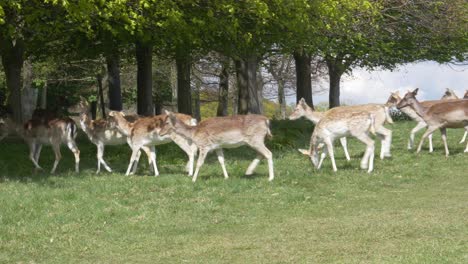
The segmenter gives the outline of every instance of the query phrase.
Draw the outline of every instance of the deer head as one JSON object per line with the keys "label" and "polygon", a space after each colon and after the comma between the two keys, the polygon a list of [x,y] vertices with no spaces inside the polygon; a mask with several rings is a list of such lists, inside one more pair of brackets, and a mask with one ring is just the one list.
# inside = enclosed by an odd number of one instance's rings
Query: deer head
{"label": "deer head", "polygon": [[401,101],[397,104],[397,108],[399,109],[412,105],[417,102],[416,96],[419,88],[416,88],[415,90],[407,92]]}
{"label": "deer head", "polygon": [[177,123],[177,118],[173,113],[166,110],[165,111],[166,117],[164,121],[161,129],[159,133],[160,136],[163,136],[170,133],[175,127]]}
{"label": "deer head", "polygon": [[396,105],[401,101],[401,97],[399,93],[399,91],[395,91],[397,92],[391,92],[391,93],[386,103],[387,106],[392,106]]}
{"label": "deer head", "polygon": [[455,92],[451,89],[450,88],[446,88],[446,90],[443,96],[442,95],[442,99],[458,99],[458,97]]}
{"label": "deer head", "polygon": [[295,108],[293,112],[289,117],[290,120],[296,120],[306,115],[306,113],[309,107],[306,102],[304,98],[301,98]]}

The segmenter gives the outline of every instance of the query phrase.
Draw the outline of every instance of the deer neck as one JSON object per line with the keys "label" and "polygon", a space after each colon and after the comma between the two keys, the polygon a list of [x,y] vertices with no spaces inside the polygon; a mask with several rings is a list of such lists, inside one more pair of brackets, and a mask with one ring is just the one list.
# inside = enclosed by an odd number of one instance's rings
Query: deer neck
{"label": "deer neck", "polygon": [[127,135],[130,134],[131,129],[132,127],[131,123],[130,123],[122,116],[118,115],[114,116],[114,117],[117,123],[117,125],[122,133]]}
{"label": "deer neck", "polygon": [[89,115],[89,114],[85,112],[86,113],[82,113],[82,118],[80,119],[80,123],[84,131],[87,133],[92,129],[92,120]]}
{"label": "deer neck", "polygon": [[323,117],[323,113],[315,111],[313,111],[309,106],[306,110],[306,112],[305,117],[309,120],[316,124],[316,122],[317,124],[322,117]]}
{"label": "deer neck", "polygon": [[190,126],[179,120],[177,120],[174,127],[174,132],[179,135],[185,138],[189,139],[193,139],[195,131],[198,126]]}
{"label": "deer neck", "polygon": [[424,106],[419,103],[418,101],[414,100],[412,104],[411,102],[411,107],[416,113],[418,115],[423,118],[427,110]]}

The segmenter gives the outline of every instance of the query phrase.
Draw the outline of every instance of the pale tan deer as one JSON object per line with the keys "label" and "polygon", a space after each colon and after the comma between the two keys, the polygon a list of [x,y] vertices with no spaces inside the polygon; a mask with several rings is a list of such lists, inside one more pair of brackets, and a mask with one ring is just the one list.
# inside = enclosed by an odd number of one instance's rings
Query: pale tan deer
{"label": "pale tan deer", "polygon": [[[381,140],[381,145],[380,158],[383,159],[386,157],[391,157],[391,151],[392,131],[382,126],[386,123],[392,124],[393,122],[390,116],[388,107],[384,105],[376,104],[365,104],[367,105],[344,106],[332,108],[334,115],[338,115],[342,112],[344,117],[347,111],[359,111],[363,113],[372,114],[375,119],[375,130],[376,134]],[[314,112],[315,113],[313,119],[317,122],[318,116],[325,117],[330,110],[325,112],[318,115]],[[306,104],[301,108],[308,107]],[[312,111],[308,111],[309,113]]]}
{"label": "pale tan deer", "polygon": [[[90,110],[90,106],[87,100],[82,96],[78,104],[69,108],[68,111],[72,113],[79,113],[79,121],[81,128],[85,133],[90,141],[97,147],[97,169],[96,174],[100,173],[101,163],[108,172],[112,172],[112,170],[104,160],[105,145],[115,145],[130,144],[126,134],[121,133],[117,127],[113,124],[111,120],[106,119],[92,120]],[[136,115],[126,115],[124,118],[130,123],[135,122],[139,117]],[[141,152],[139,152],[134,166],[132,171],[132,175],[136,171]],[[141,148],[147,153],[150,166],[151,164],[150,153],[150,149],[146,147]]]}
{"label": "pale tan deer", "polygon": [[[398,109],[407,115],[413,120],[417,122],[417,125],[411,130],[410,135],[408,142],[407,149],[412,149],[414,145],[415,134],[420,130],[427,127],[427,125],[422,117],[417,114],[411,107],[405,107]],[[392,93],[387,101],[386,105],[390,107],[392,106],[396,106],[402,99],[398,91]],[[447,100],[458,99],[455,93],[451,89],[447,88],[446,91],[440,100]],[[424,101],[420,102],[423,107],[429,107],[441,101],[439,100],[430,100],[428,101]],[[433,147],[432,134],[428,135],[429,147],[429,152],[433,152]]]}
{"label": "pale tan deer", "polygon": [[63,142],[71,150],[75,158],[75,171],[79,173],[80,152],[76,144],[75,140],[77,133],[77,127],[75,123],[72,119],[66,117],[64,118],[54,118],[43,120],[32,119],[24,124],[23,129],[20,133],[27,143],[30,150],[29,157],[33,163],[36,169],[42,169],[39,165],[39,159],[42,147],[42,145],[51,145],[55,155],[55,161],[51,173],[55,173],[58,164],[61,158],[60,146]]}
{"label": "pale tan deer", "polygon": [[215,150],[219,161],[221,165],[225,179],[229,178],[224,162],[223,148],[235,148],[243,145],[247,145],[257,151],[258,155],[247,168],[246,175],[252,174],[262,158],[266,158],[268,162],[269,174],[269,182],[274,179],[272,152],[265,146],[264,141],[266,136],[271,136],[269,125],[269,121],[265,116],[249,114],[225,117],[215,117],[204,120],[197,125],[192,127],[188,126],[172,113],[167,112],[168,116],[160,133],[161,135],[176,134],[194,142],[199,151],[197,165],[192,181],[196,181],[201,167],[208,153]]}
{"label": "pale tan deer", "polygon": [[[317,124],[311,138],[310,147],[309,151],[299,150],[303,154],[309,155],[314,166],[319,170],[327,152],[332,162],[333,171],[337,171],[336,163],[334,158],[333,143],[335,139],[345,136],[353,136],[367,145],[366,150],[360,165],[362,169],[367,169],[369,173],[373,171],[374,153],[374,140],[370,137],[369,133],[377,133],[378,126],[377,122],[381,122],[380,127],[385,121],[376,119],[379,115],[389,119],[388,123],[392,120],[388,115],[388,108],[379,104],[380,112],[373,106],[371,112],[364,110],[362,106],[346,106],[330,109]],[[319,161],[319,153],[324,143],[327,148]],[[386,144],[384,140],[381,144]]]}
{"label": "pale tan deer", "polygon": [[[175,142],[188,156],[189,160],[186,167],[188,174],[192,177],[194,160],[196,152],[196,146],[186,139],[177,135],[160,135],[160,131],[166,117],[166,115],[160,115],[148,117],[143,117],[132,123],[128,122],[125,118],[125,114],[122,112],[110,111],[109,116],[113,117],[116,123],[116,127],[124,134],[128,136],[130,148],[132,149],[132,153],[129,165],[126,174],[129,175],[131,169],[138,157],[139,150],[142,148],[149,148],[149,153],[155,176],[159,175],[156,162],[156,151],[154,146],[164,144],[171,142]],[[189,126],[196,124],[196,120],[189,115],[177,114],[178,118],[182,119],[184,123]]]}
{"label": "pale tan deer", "polygon": [[[441,101],[429,107],[426,107],[419,102],[416,98],[418,87],[413,91],[407,93],[404,97],[397,105],[399,109],[410,106],[419,116],[423,118],[428,127],[422,137],[418,146],[417,153],[420,152],[424,139],[438,129],[441,131],[443,143],[444,142],[445,154],[448,158],[449,154],[446,135],[446,128],[464,128],[468,132],[468,100],[464,99],[444,101]],[[468,153],[468,143],[464,151]]]}
{"label": "pale tan deer", "polygon": [[[309,106],[307,104],[304,98],[301,98],[294,110],[288,118],[291,120],[296,120],[302,117],[304,117],[309,120],[315,124],[317,124],[322,117],[324,116],[325,112],[320,112],[316,111]],[[347,142],[346,137],[342,137],[341,139],[340,137],[340,142],[343,148],[345,155],[346,158],[349,162],[350,158],[347,148]]]}

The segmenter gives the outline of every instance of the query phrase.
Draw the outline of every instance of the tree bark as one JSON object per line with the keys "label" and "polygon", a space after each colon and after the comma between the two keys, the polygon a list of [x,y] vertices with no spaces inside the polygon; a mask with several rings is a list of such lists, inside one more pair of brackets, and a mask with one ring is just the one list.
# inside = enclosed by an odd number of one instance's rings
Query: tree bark
{"label": "tree bark", "polygon": [[296,83],[297,87],[296,98],[296,103],[298,103],[302,97],[304,98],[308,105],[313,108],[312,90],[311,77],[311,56],[305,53],[301,52],[295,52],[293,55],[295,61],[296,75]]}
{"label": "tree bark", "polygon": [[181,113],[192,115],[192,102],[190,77],[191,73],[191,62],[190,58],[186,57],[176,58],[177,76],[177,100],[178,112]]}
{"label": "tree bark", "polygon": [[220,81],[219,84],[218,107],[217,108],[217,116],[226,116],[228,115],[228,111],[229,81],[229,59],[225,59],[223,63],[221,72],[219,76]]}
{"label": "tree bark", "polygon": [[97,78],[98,90],[99,104],[100,102],[102,118],[104,118],[105,120],[106,116],[105,109],[104,96],[102,84],[102,76],[101,74],[97,74],[96,77]]}
{"label": "tree bark", "polygon": [[120,77],[120,58],[118,50],[106,55],[106,59],[108,79],[108,88],[109,109],[116,111],[122,111],[123,107],[122,98],[121,84]]}
{"label": "tree bark", "polygon": [[327,65],[328,69],[329,79],[329,108],[340,106],[340,84],[341,78],[344,72],[342,63],[340,63],[341,59],[330,58],[326,58]]}
{"label": "tree bark", "polygon": [[[263,77],[261,71],[258,69],[257,70],[259,71],[256,74],[256,83],[257,91],[256,89],[257,94],[258,102],[259,113],[262,114],[264,113],[263,104]],[[259,68],[257,66],[255,67],[257,68]]]}
{"label": "tree bark", "polygon": [[284,91],[285,84],[284,80],[282,78],[277,80],[278,84],[278,102],[280,106],[280,113],[281,119],[286,119],[286,106],[285,89]]}
{"label": "tree bark", "polygon": [[257,78],[257,60],[256,56],[250,56],[246,58],[238,59],[235,61],[236,67],[237,78],[238,92],[238,114],[246,114],[250,113],[255,114],[261,114],[260,101],[258,97]]}
{"label": "tree bark", "polygon": [[46,109],[47,107],[47,93],[48,85],[48,81],[46,80],[43,87],[42,87],[40,99],[40,108],[42,109]]}
{"label": "tree bark", "polygon": [[2,64],[5,72],[6,81],[6,85],[9,91],[10,91],[9,104],[11,108],[13,116],[13,120],[18,123],[22,123],[24,122],[22,110],[21,89],[21,76],[24,58],[24,44],[22,40],[16,40],[15,44],[8,40],[1,39],[0,44],[4,47],[1,47],[2,54],[1,55]]}
{"label": "tree bark", "polygon": [[137,42],[136,45],[137,74],[137,114],[145,116],[150,116],[154,114],[154,110],[152,92],[152,45]]}
{"label": "tree bark", "polygon": [[193,97],[194,104],[193,105],[193,117],[197,119],[197,121],[200,121],[201,119],[200,99],[200,91],[202,84],[201,80],[198,78],[196,78],[195,81],[195,87]]}
{"label": "tree bark", "polygon": [[22,102],[22,106],[23,120],[30,120],[33,115],[34,110],[36,109],[38,93],[37,89],[32,89],[33,73],[33,66],[31,61],[29,58],[24,61],[23,68],[23,73],[22,94],[21,98]]}

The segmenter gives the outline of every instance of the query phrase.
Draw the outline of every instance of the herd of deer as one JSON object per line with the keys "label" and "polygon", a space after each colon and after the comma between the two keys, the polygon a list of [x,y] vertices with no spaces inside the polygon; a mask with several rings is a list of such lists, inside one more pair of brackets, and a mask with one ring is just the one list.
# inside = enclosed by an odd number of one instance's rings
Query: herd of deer
{"label": "herd of deer", "polygon": [[[82,98],[76,106],[69,108],[69,112],[79,113],[79,118],[75,118],[89,139],[97,148],[97,174],[103,165],[108,172],[112,171],[104,159],[104,146],[109,145],[119,145],[127,143],[131,147],[132,152],[126,175],[135,174],[142,149],[146,153],[150,167],[153,171],[155,176],[159,175],[156,160],[156,145],[175,142],[188,155],[187,172],[195,182],[208,153],[215,150],[225,178],[229,178],[224,162],[223,148],[235,148],[242,145],[247,145],[254,149],[258,154],[246,170],[246,175],[251,175],[263,157],[268,160],[269,181],[274,179],[272,152],[264,144],[266,136],[271,137],[269,121],[266,117],[254,114],[209,118],[198,123],[191,116],[170,112],[160,115],[145,117],[126,115],[122,112],[110,111],[108,119],[92,120],[90,113],[90,105]],[[392,138],[392,131],[384,127],[384,123],[393,123],[388,109],[395,106],[415,121],[417,125],[411,132],[407,149],[413,148],[415,132],[427,127],[416,150],[418,154],[425,139],[429,136],[429,152],[433,151],[432,134],[436,129],[440,129],[445,149],[445,156],[449,155],[446,137],[446,128],[465,128],[465,133],[460,143],[465,142],[468,132],[468,89],[463,99],[459,99],[452,90],[448,89],[441,100],[419,102],[416,98],[418,88],[401,98],[398,92],[392,93],[386,104],[372,104],[336,107],[325,112],[319,112],[308,106],[304,99],[300,100],[289,119],[294,120],[304,116],[315,124],[308,151],[300,148],[301,153],[309,156],[314,166],[319,169],[327,154],[331,159],[333,170],[337,171],[334,155],[333,142],[339,138],[347,160],[350,160],[346,137],[351,136],[367,145],[360,166],[369,172],[373,171],[374,153],[374,141],[369,134],[375,134],[381,141],[380,158],[391,157],[390,149]],[[29,156],[36,169],[41,169],[39,162],[42,145],[51,145],[55,154],[55,160],[51,173],[54,173],[61,158],[60,146],[63,142],[73,152],[75,159],[75,171],[79,173],[80,152],[75,141],[77,133],[77,125],[72,117],[58,118],[45,112],[36,111],[31,120],[22,125],[17,125],[8,118],[0,118],[0,140],[13,132],[23,137],[29,147]],[[198,151],[198,159],[194,173],[194,160]],[[464,152],[468,152],[467,144]]]}

